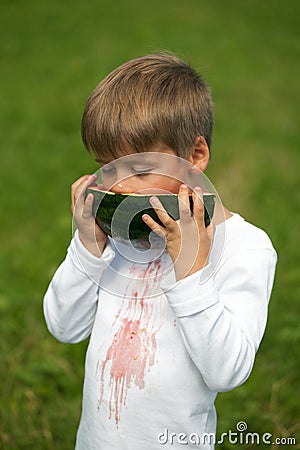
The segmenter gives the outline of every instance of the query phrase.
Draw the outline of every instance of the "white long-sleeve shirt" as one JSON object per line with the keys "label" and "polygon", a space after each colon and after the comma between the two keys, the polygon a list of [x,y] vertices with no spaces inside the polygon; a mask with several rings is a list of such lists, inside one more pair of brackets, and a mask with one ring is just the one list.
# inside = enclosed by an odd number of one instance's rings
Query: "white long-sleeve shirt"
{"label": "white long-sleeve shirt", "polygon": [[210,449],[214,447],[211,437],[204,441],[205,433],[216,433],[216,419],[214,403],[217,392],[230,390],[244,382],[250,374],[256,353],[266,326],[268,303],[272,288],[277,257],[274,248],[265,232],[248,223],[236,213],[231,218],[217,226],[208,266],[176,283],[170,257],[166,251],[160,255],[158,251],[138,252],[125,245],[116,245],[110,238],[101,258],[95,257],[84,248],[76,233],[71,243],[66,258],[53,277],[44,299],[44,313],[49,330],[59,341],[75,343],[90,337],[86,360],[82,415],[77,437],[76,450],[120,450],[148,450],[165,448],[180,449],[183,445],[195,448],[196,434],[206,445],[200,448]]}

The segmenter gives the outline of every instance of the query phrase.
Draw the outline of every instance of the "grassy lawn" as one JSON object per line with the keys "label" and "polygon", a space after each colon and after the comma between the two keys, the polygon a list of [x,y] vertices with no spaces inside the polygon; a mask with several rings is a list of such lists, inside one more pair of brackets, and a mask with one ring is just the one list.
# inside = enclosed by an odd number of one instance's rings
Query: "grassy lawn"
{"label": "grassy lawn", "polygon": [[[300,227],[300,182],[299,87],[300,49],[299,24],[300,4],[299,0],[287,0],[283,4],[277,0],[172,0],[144,2],[119,0],[112,2],[105,0],[70,1],[4,0],[0,7],[1,91],[0,114],[1,148],[1,192],[0,315],[1,319],[0,364],[0,448],[7,450],[69,450],[73,448],[80,410],[84,357],[86,342],[75,346],[59,344],[47,332],[42,313],[42,298],[53,273],[64,257],[71,235],[69,188],[75,178],[98,169],[93,160],[84,150],[80,137],[81,114],[87,97],[98,81],[112,69],[127,59],[158,50],[170,50],[189,61],[201,72],[212,88],[215,104],[215,128],[212,160],[207,174],[217,189],[225,205],[268,232],[280,256],[267,330],[250,379],[242,387],[218,397],[218,433],[234,430],[238,421],[247,421],[249,432],[272,433],[274,437],[296,437],[300,449],[299,369]],[[217,448],[227,450],[238,447],[228,441]],[[277,446],[260,444],[261,448],[277,448]],[[246,449],[252,445],[237,445]]]}

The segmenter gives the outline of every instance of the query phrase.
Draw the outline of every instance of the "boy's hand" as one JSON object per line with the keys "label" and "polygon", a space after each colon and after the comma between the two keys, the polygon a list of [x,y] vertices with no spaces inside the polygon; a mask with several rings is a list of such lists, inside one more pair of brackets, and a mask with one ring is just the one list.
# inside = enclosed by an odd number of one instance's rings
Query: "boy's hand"
{"label": "boy's hand", "polygon": [[107,239],[106,235],[96,223],[92,213],[92,209],[94,197],[91,193],[85,198],[84,194],[87,188],[95,183],[98,175],[94,174],[92,175],[84,175],[75,182],[73,184],[71,188],[71,194],[72,204],[71,208],[75,222],[78,228],[79,236],[82,243],[90,253],[98,257],[102,255]]}
{"label": "boy's hand", "polygon": [[175,221],[168,215],[157,197],[151,197],[151,203],[157,215],[164,226],[160,226],[148,215],[144,214],[143,219],[148,226],[154,231],[165,238],[168,251],[172,259],[177,280],[184,278],[203,268],[207,263],[211,245],[213,238],[213,227],[211,223],[206,229],[204,220],[205,212],[201,188],[195,188],[192,194],[193,198],[193,217],[190,210],[188,186],[181,184],[178,196],[179,210],[179,220]]}

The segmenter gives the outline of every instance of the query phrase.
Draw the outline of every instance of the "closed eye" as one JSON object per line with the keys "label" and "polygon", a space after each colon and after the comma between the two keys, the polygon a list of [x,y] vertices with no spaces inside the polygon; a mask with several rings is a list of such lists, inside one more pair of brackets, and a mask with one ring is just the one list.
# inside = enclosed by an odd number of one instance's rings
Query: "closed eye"
{"label": "closed eye", "polygon": [[115,170],[115,168],[113,167],[102,167],[101,169],[103,174],[110,174],[114,172]]}
{"label": "closed eye", "polygon": [[152,169],[151,168],[143,169],[138,169],[132,168],[131,170],[134,175],[137,176],[144,176],[149,175]]}

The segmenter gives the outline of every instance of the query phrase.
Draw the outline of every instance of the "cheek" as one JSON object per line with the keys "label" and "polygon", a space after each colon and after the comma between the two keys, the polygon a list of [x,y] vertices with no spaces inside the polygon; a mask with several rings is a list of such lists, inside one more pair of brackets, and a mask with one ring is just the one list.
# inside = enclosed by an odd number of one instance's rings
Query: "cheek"
{"label": "cheek", "polygon": [[103,175],[102,173],[102,184],[106,190],[109,190],[115,182],[115,177],[113,176]]}
{"label": "cheek", "polygon": [[179,188],[182,183],[177,180],[175,180],[169,184],[169,190],[171,193],[178,194],[179,190]]}
{"label": "cheek", "polygon": [[167,191],[176,194],[178,194],[179,188],[182,183],[181,181],[167,176],[157,176],[155,182],[153,186]]}

